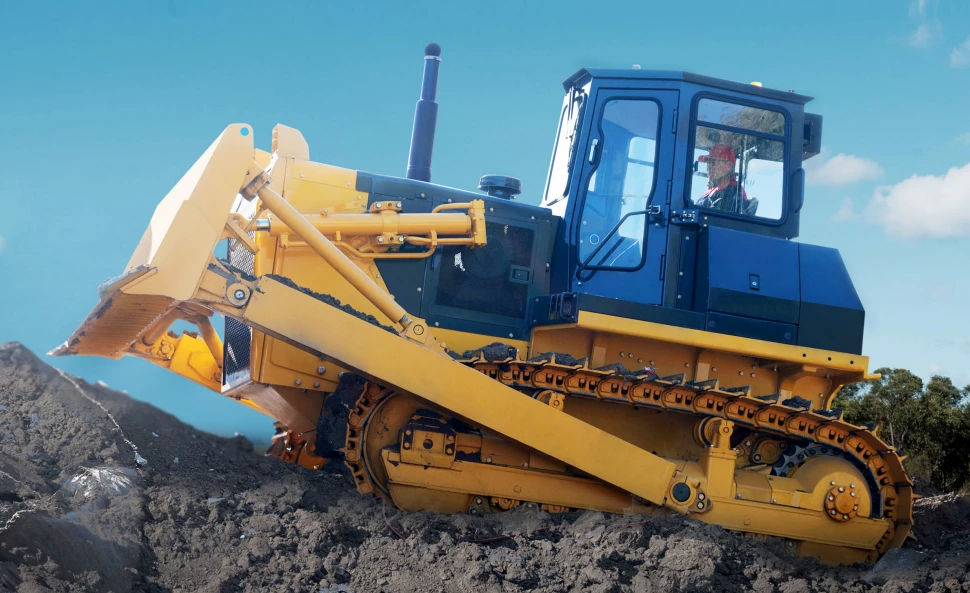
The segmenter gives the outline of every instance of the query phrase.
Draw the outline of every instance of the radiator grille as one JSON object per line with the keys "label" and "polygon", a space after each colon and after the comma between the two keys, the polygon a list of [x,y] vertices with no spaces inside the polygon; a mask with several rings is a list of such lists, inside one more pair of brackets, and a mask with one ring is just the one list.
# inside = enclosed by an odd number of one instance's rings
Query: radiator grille
{"label": "radiator grille", "polygon": [[[250,349],[252,332],[251,327],[226,316],[224,330],[224,363],[223,384],[230,387],[234,387],[250,379]],[[229,264],[250,274],[254,274],[254,256],[235,240],[229,240],[227,253]],[[250,232],[250,238],[254,237],[255,233]]]}

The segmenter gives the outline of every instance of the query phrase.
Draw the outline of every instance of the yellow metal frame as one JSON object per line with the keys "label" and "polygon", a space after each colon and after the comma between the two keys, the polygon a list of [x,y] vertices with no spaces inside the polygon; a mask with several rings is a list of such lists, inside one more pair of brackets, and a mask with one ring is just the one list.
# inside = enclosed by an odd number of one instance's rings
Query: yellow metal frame
{"label": "yellow metal frame", "polygon": [[[56,354],[133,355],[144,357],[216,390],[222,351],[206,314],[219,313],[254,327],[256,366],[267,372],[286,365],[312,377],[305,365],[326,361],[328,367],[348,370],[400,392],[412,394],[476,426],[486,428],[602,481],[596,495],[617,505],[616,490],[734,529],[801,539],[816,545],[871,549],[886,535],[890,522],[857,517],[835,524],[818,504],[824,494],[819,477],[767,485],[750,476],[737,480],[736,454],[729,449],[730,422],[723,422],[699,461],[671,462],[563,411],[561,397],[533,399],[465,365],[453,361],[424,320],[411,317],[386,290],[366,250],[380,251],[369,238],[364,244],[347,241],[336,213],[309,219],[305,214],[318,206],[304,184],[326,185],[345,208],[347,226],[369,237],[400,238],[405,227],[431,235],[411,242],[432,248],[447,241],[437,234],[464,229],[456,241],[484,244],[484,208],[479,204],[452,205],[444,210],[464,209],[467,214],[440,211],[407,219],[395,206],[362,214],[362,196],[354,188],[355,172],[309,163],[305,142],[297,131],[279,126],[273,136],[281,180],[267,174],[268,155],[254,150],[250,127],[233,123],[220,136],[159,205],[124,274],[101,287],[101,302]],[[530,344],[531,351],[564,351],[590,359],[593,366],[615,362],[679,367],[695,381],[706,380],[719,364],[739,368],[738,379],[783,393],[811,388],[816,406],[826,407],[841,384],[866,378],[868,358],[581,312],[576,324],[535,328]],[[212,255],[217,243],[230,236],[253,251],[308,248],[325,260],[334,278],[354,289],[353,307],[397,326],[394,332],[348,313],[319,295],[267,274],[272,271],[287,276],[277,255],[258,265],[255,278],[226,267]],[[248,405],[296,424],[309,422],[318,400],[311,395],[300,405],[299,397],[278,387],[273,397],[253,391],[236,395]],[[259,211],[270,211],[270,233],[249,241],[246,221],[229,212],[238,195],[259,201]],[[165,330],[176,317],[196,322],[203,336],[171,337]],[[415,479],[402,464],[388,471],[403,489],[444,483]],[[676,482],[690,483],[692,499],[676,504],[669,493]],[[544,485],[536,500],[559,507],[578,503],[572,498],[550,496]],[[496,468],[467,467],[467,476],[478,475],[483,489]],[[504,478],[485,493],[503,499],[515,499],[506,487]],[[833,465],[818,474],[841,480],[840,470]],[[756,500],[736,500],[738,493],[752,495]],[[758,502],[770,491],[773,503]],[[275,360],[277,346],[287,361]],[[461,494],[470,487],[452,484]]]}

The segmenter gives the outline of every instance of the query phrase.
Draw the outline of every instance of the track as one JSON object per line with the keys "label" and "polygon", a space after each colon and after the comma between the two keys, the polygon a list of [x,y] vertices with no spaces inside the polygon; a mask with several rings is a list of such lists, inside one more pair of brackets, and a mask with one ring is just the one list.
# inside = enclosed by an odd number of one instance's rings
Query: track
{"label": "track", "polygon": [[[782,400],[777,396],[751,396],[749,388],[719,388],[717,379],[696,383],[687,382],[683,375],[661,378],[649,370],[633,372],[616,365],[598,369],[588,368],[587,361],[550,353],[525,361],[512,358],[509,348],[494,346],[466,354],[459,362],[522,392],[524,397],[541,397],[550,393],[563,395],[567,406],[570,398],[582,398],[641,408],[653,408],[705,418],[731,420],[737,427],[778,438],[795,445],[775,463],[774,475],[786,475],[795,465],[815,455],[841,455],[866,472],[873,505],[871,517],[887,519],[890,527],[875,548],[880,555],[891,548],[900,546],[909,534],[912,523],[913,484],[904,471],[900,457],[869,430],[844,422],[835,412],[810,410],[807,401],[797,397]],[[371,410],[383,399],[392,396],[393,392],[372,384],[367,386],[350,414],[347,445],[348,461],[361,491],[378,491],[387,496],[387,488],[362,461],[367,444],[360,441]]]}

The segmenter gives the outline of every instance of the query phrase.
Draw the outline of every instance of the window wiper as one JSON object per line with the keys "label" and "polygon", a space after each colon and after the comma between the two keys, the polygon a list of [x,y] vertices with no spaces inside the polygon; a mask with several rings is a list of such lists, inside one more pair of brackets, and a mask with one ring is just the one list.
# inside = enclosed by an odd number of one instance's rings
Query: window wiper
{"label": "window wiper", "polygon": [[[579,281],[587,281],[593,277],[599,268],[594,268],[590,270],[590,274],[584,277],[582,274],[587,268],[590,262],[609,241],[622,225],[630,216],[639,215],[649,215],[649,210],[642,210],[640,211],[633,211],[626,214],[619,220],[604,238],[578,267],[576,271],[576,276]],[[619,244],[618,241],[600,260],[595,266],[600,266]]]}

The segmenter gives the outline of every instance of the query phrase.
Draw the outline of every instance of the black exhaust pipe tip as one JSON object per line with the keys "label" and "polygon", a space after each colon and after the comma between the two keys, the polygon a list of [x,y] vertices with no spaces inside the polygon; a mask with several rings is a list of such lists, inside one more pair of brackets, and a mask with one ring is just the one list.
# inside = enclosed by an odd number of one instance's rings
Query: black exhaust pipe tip
{"label": "black exhaust pipe tip", "polygon": [[441,47],[436,43],[429,43],[425,48],[425,55],[430,56],[439,57],[441,53]]}

